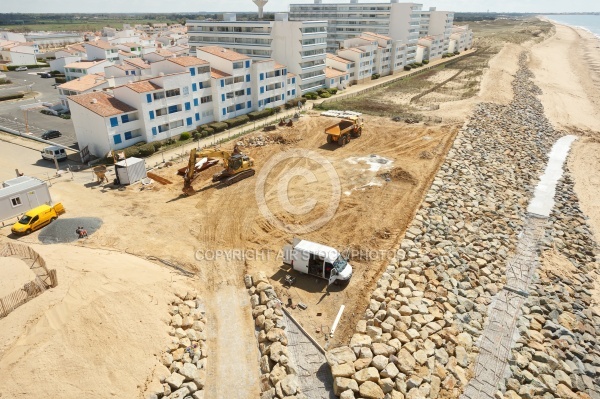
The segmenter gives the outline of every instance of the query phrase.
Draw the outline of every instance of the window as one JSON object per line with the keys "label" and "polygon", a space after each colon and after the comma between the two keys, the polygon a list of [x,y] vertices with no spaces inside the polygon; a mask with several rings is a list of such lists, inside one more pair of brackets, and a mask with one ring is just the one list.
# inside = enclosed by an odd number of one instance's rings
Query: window
{"label": "window", "polygon": [[185,86],[183,88],[183,95],[188,95],[189,93],[189,87]]}
{"label": "window", "polygon": [[184,125],[184,124],[183,120],[179,120],[177,121],[172,122],[169,124],[169,128],[172,129],[180,127]]}
{"label": "window", "polygon": [[[234,83],[240,83],[244,82],[244,76],[236,76],[238,77],[234,77],[233,82]],[[251,75],[246,75],[249,76]]]}
{"label": "window", "polygon": [[210,66],[204,66],[202,67],[198,67],[197,70],[198,74],[207,73],[211,72],[210,71]]}
{"label": "window", "polygon": [[198,106],[199,104],[199,100],[196,98],[193,99],[194,106]]}
{"label": "window", "polygon": [[22,204],[20,197],[13,197],[15,198],[11,198],[11,203],[13,208],[14,207],[21,206]]}
{"label": "window", "polygon": [[174,113],[181,111],[180,105],[173,105],[168,107],[168,112],[169,114]]}
{"label": "window", "polygon": [[186,122],[187,126],[188,126],[192,125],[193,121],[192,117],[188,117],[186,120]]}
{"label": "window", "polygon": [[295,77],[293,77],[292,80],[292,84],[295,84]]}
{"label": "window", "polygon": [[248,60],[244,62],[246,63],[245,64],[246,68],[250,68],[250,61]]}
{"label": "window", "polygon": [[156,112],[156,116],[163,116],[167,114],[167,109],[165,108],[160,108],[162,109],[157,109]]}
{"label": "window", "polygon": [[111,127],[115,127],[118,126],[118,119],[117,117],[114,117],[110,118],[110,123]]}
{"label": "window", "polygon": [[263,86],[261,86],[260,89],[260,94],[264,94],[265,87]]}
{"label": "window", "polygon": [[200,99],[202,104],[212,102],[212,95],[203,97]]}
{"label": "window", "polygon": [[198,121],[200,120],[200,115],[201,114],[197,113],[195,115],[195,120]]}
{"label": "window", "polygon": [[223,94],[221,96],[221,101],[224,102],[225,100],[225,96],[227,95]]}
{"label": "window", "polygon": [[191,104],[190,102],[186,102],[185,105],[185,110],[187,111],[191,110]]}
{"label": "window", "polygon": [[258,105],[260,107],[262,107],[262,102],[263,104],[262,100],[259,100]]}
{"label": "window", "polygon": [[211,82],[209,79],[208,81],[202,82],[199,83],[200,87],[200,89],[206,88],[210,88],[212,85],[211,86]]}
{"label": "window", "polygon": [[224,87],[225,86],[225,82],[223,78],[220,82],[221,83],[221,87]]}
{"label": "window", "polygon": [[190,71],[191,76],[195,76],[196,74],[196,70],[195,68],[191,68],[189,69]]}
{"label": "window", "polygon": [[113,136],[113,140],[115,145],[122,143],[122,139],[120,134],[118,134]]}
{"label": "window", "polygon": [[242,62],[234,62],[233,65],[233,69],[240,69],[244,67],[244,63]]}
{"label": "window", "polygon": [[247,106],[248,109],[252,108],[251,107],[251,101],[248,101],[246,106]]}
{"label": "window", "polygon": [[156,136],[157,134],[157,129],[156,127],[152,127],[152,132],[153,136]]}
{"label": "window", "polygon": [[129,115],[122,115],[121,118],[122,123],[126,123],[129,122]]}
{"label": "window", "polygon": [[192,83],[192,91],[195,92],[197,91],[197,85],[196,83]]}
{"label": "window", "polygon": [[222,111],[222,115],[226,115],[227,113],[227,112],[226,108],[223,108]]}
{"label": "window", "polygon": [[165,97],[165,93],[163,92],[157,92],[153,94],[154,101],[155,100],[162,99]]}
{"label": "window", "polygon": [[165,132],[165,131],[169,130],[169,128],[168,124],[161,124],[163,125],[159,125],[158,128],[159,133]]}
{"label": "window", "polygon": [[151,103],[152,101],[152,94],[148,94],[146,95],[147,103]]}
{"label": "window", "polygon": [[125,132],[124,135],[125,140],[129,140],[132,139],[132,132]]}
{"label": "window", "polygon": [[181,93],[179,88],[175,89],[167,90],[166,93],[166,97],[170,97],[179,96]]}
{"label": "window", "polygon": [[247,88],[246,91],[246,95],[251,95],[251,88]]}
{"label": "window", "polygon": [[260,79],[261,81],[264,80],[265,75],[263,74],[265,73],[260,73]]}
{"label": "window", "polygon": [[250,82],[251,78],[251,76],[252,75],[248,74],[246,76],[246,82]]}

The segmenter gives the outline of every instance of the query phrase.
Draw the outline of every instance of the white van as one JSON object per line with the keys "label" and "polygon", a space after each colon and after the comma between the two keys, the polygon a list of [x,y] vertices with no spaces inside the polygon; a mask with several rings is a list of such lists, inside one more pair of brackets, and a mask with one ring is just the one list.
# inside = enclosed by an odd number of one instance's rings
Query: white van
{"label": "white van", "polygon": [[336,282],[343,284],[348,284],[352,275],[352,267],[342,255],[334,248],[324,245],[304,240],[294,238],[293,245],[286,245],[283,250],[283,255],[284,263],[290,265],[294,270],[328,280],[329,284]]}
{"label": "white van", "polygon": [[56,146],[49,146],[44,148],[41,152],[42,158],[46,160],[51,160],[52,162],[55,158],[59,161],[66,160],[67,156],[66,152],[63,148]]}

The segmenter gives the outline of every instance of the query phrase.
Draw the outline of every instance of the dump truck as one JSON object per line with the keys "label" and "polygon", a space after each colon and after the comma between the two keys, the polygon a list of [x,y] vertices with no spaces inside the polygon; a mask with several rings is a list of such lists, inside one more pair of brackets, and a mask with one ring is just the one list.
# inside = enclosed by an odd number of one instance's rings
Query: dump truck
{"label": "dump truck", "polygon": [[352,117],[347,117],[341,120],[337,123],[325,129],[325,134],[327,134],[327,143],[336,143],[340,146],[345,146],[351,139],[360,137],[362,133],[363,123],[361,119],[357,116],[350,116]]}

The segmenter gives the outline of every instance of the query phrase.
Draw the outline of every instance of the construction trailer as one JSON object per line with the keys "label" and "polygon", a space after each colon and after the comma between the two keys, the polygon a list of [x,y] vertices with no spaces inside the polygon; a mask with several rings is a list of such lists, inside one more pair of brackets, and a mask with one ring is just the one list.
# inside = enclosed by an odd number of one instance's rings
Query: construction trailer
{"label": "construction trailer", "polygon": [[5,181],[0,189],[0,221],[6,220],[21,215],[31,209],[44,204],[51,205],[52,201],[47,184],[39,179],[27,176],[20,177]]}
{"label": "construction trailer", "polygon": [[122,185],[128,185],[133,184],[147,177],[147,173],[145,164],[145,160],[139,158],[131,157],[117,163],[115,165],[116,183]]}

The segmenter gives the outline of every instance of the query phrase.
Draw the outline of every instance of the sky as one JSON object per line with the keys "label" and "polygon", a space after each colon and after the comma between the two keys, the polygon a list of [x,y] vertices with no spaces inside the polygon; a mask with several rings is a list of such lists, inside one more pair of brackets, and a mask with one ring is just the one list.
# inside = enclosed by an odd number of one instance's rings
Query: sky
{"label": "sky", "polygon": [[[175,1],[163,0],[94,0],[62,0],[58,2],[45,0],[36,0],[18,1],[2,0],[1,13],[19,12],[26,13],[62,12],[67,13],[128,12],[210,12],[255,11],[256,7],[251,0],[179,0]],[[421,1],[425,9],[433,5],[439,10],[445,10],[469,12],[530,12],[538,13],[551,12],[600,12],[600,1],[595,0],[449,0]],[[273,12],[280,11],[287,11],[290,3],[302,3],[311,4],[314,0],[270,0],[265,7],[265,11]],[[390,0],[359,0],[364,3],[375,2],[386,2]],[[349,0],[323,0],[324,3],[331,2],[349,2]]]}

